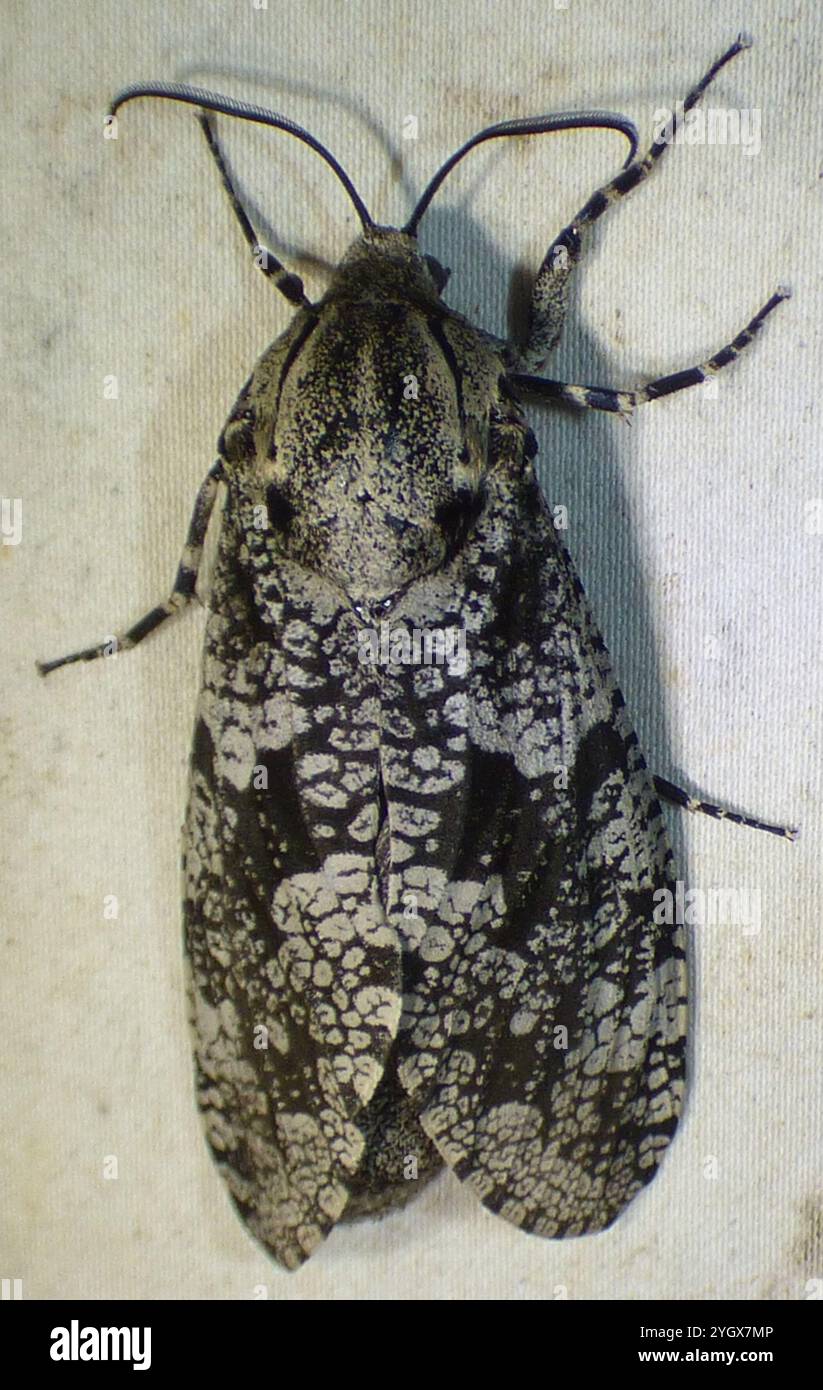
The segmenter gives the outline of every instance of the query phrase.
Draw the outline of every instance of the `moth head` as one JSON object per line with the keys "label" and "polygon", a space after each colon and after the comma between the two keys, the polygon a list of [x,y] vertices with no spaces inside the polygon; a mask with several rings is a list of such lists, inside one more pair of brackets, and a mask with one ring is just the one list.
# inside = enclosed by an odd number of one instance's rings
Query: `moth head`
{"label": "moth head", "polygon": [[422,303],[437,304],[450,274],[433,256],[421,252],[415,235],[402,229],[373,225],[366,227],[341,260],[322,303],[343,294],[349,298],[366,295],[373,299],[399,296]]}

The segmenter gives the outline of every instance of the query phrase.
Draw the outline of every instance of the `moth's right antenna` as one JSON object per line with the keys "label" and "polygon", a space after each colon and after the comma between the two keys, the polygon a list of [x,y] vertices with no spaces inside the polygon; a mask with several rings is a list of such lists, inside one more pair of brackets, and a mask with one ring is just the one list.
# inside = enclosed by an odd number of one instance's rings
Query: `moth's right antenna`
{"label": "moth's right antenna", "polygon": [[546,133],[567,129],[590,128],[612,129],[624,134],[630,144],[630,152],[623,167],[631,163],[638,148],[638,132],[630,119],[619,114],[600,111],[551,113],[541,117],[511,119],[488,127],[474,135],[449,158],[430,181],[403,230],[410,235],[416,235],[418,224],[436,192],[449,173],[468,152],[485,141],[498,138]]}

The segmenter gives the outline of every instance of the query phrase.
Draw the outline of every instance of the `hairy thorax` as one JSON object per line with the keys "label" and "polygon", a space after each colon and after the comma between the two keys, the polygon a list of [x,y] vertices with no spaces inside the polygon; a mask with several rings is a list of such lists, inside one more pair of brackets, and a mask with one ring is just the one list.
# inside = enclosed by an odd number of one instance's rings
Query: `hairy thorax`
{"label": "hairy thorax", "polygon": [[[461,545],[483,503],[491,405],[498,403],[498,381],[504,368],[496,344],[444,307],[421,258],[403,234],[375,229],[369,239],[360,239],[321,303],[301,315],[260,360],[230,419],[223,445],[228,461],[250,469],[284,556],[301,563],[342,590],[355,605],[390,605],[414,580],[439,569]],[[397,257],[381,260],[376,291],[373,239],[397,242]],[[360,291],[360,270],[371,275],[369,294]]]}

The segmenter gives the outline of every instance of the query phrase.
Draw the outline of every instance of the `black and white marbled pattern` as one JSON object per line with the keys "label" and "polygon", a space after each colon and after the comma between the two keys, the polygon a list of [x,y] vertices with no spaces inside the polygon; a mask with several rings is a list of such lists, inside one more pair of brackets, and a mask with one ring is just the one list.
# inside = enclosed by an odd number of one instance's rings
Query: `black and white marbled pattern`
{"label": "black and white marbled pattern", "polygon": [[[685,965],[681,928],[656,924],[653,893],[671,883],[671,859],[658,803],[579,582],[552,525],[533,473],[531,435],[505,388],[505,350],[445,308],[410,236],[373,228],[354,246],[323,302],[299,312],[288,332],[262,356],[220,440],[227,492],[209,619],[185,833],[186,926],[200,1101],[214,1155],[250,1231],[289,1269],[300,1265],[338,1221],[399,1206],[446,1163],[493,1210],[523,1229],[551,1237],[597,1231],[608,1225],[654,1173],[677,1123],[684,1083]],[[365,613],[397,630],[456,628],[465,633],[465,665],[367,664],[358,657]]]}

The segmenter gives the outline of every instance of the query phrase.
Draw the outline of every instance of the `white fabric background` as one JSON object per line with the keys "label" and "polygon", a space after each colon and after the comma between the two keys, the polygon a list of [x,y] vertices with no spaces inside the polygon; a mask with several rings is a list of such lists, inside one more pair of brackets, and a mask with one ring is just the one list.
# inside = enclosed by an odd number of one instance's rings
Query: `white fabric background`
{"label": "white fabric background", "polygon": [[[3,663],[3,1087],[1,1271],[33,1298],[248,1298],[263,1284],[275,1299],[810,1298],[823,1276],[820,931],[820,600],[823,535],[808,533],[810,499],[820,498],[820,82],[823,11],[782,1],[508,1],[272,0],[260,10],[249,0],[91,0],[67,7],[6,1],[3,12],[3,281],[5,430],[0,493],[23,500],[23,543],[1,546]],[[659,1177],[607,1234],[563,1243],[529,1238],[489,1215],[448,1175],[399,1217],[337,1232],[298,1275],[281,1274],[243,1232],[207,1154],[192,1096],[180,953],[178,842],[203,614],[191,613],[133,654],[38,681],[32,664],[121,628],[167,591],[197,488],[230,405],[258,354],[288,323],[289,309],[252,268],[190,111],[149,101],[124,110],[116,143],[101,138],[109,95],[135,79],[185,79],[283,110],[330,144],[380,221],[401,221],[432,171],[471,133],[493,119],[591,105],[627,112],[647,138],[655,110],[681,96],[743,27],[758,41],[722,74],[707,103],[761,110],[762,150],[692,146],[671,150],[654,180],[601,222],[553,375],[626,385],[699,361],[736,333],[782,279],[796,292],[712,397],[698,389],[643,408],[629,431],[613,420],[534,413],[547,495],[570,508],[569,540],[652,766],[701,792],[804,829],[797,845],[706,820],[670,818],[690,885],[760,891],[760,933],[728,925],[695,928],[693,1079],[686,1119]],[[618,136],[585,132],[485,147],[451,177],[422,227],[422,245],[454,270],[446,298],[478,323],[500,332],[516,267],[535,268],[550,238],[624,158]],[[324,165],[284,135],[226,121],[220,128],[245,192],[313,295],[356,231],[352,210]],[[418,140],[403,140],[405,116],[419,117]],[[118,1179],[103,1180],[104,1156],[118,1157]],[[106,375],[118,376],[119,399],[103,399]],[[119,920],[103,919],[107,894],[117,895]]]}

